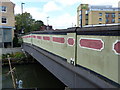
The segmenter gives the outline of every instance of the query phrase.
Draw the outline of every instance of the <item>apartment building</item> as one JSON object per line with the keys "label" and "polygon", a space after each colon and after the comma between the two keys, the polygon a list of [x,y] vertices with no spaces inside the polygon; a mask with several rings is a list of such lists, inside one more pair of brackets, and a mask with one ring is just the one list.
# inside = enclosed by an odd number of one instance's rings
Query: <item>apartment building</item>
{"label": "apartment building", "polygon": [[92,6],[91,6],[87,4],[82,4],[78,6],[77,11],[77,26],[79,27],[87,25],[91,25],[102,24],[107,24],[116,23],[120,23],[120,8],[117,7],[115,8],[110,5],[104,5],[94,6],[96,5]]}
{"label": "apartment building", "polygon": [[9,0],[0,0],[0,48],[8,47],[12,47],[12,43],[14,35],[15,20],[14,14],[14,10],[15,4],[13,3]]}

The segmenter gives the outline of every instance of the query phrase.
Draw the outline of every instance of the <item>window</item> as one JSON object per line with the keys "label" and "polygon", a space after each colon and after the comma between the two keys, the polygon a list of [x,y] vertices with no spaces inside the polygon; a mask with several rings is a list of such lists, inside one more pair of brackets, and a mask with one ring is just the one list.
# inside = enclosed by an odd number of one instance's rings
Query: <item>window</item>
{"label": "window", "polygon": [[99,21],[102,21],[102,18],[99,18]]}
{"label": "window", "polygon": [[2,12],[6,12],[7,9],[6,6],[2,6],[1,9]]}
{"label": "window", "polygon": [[119,17],[118,22],[120,22],[120,18]]}
{"label": "window", "polygon": [[82,15],[79,15],[79,19],[81,20],[82,19]]}
{"label": "window", "polygon": [[115,23],[115,19],[112,19],[112,23]]}
{"label": "window", "polygon": [[2,21],[0,22],[4,23],[2,24],[7,23],[7,21],[6,17],[2,17]]}
{"label": "window", "polygon": [[88,14],[89,12],[89,10],[86,10],[85,13]]}
{"label": "window", "polygon": [[99,16],[102,16],[102,13],[99,13]]}
{"label": "window", "polygon": [[81,12],[82,12],[80,9],[79,13],[81,16]]}
{"label": "window", "polygon": [[106,13],[106,17],[109,17],[109,15],[110,14]]}
{"label": "window", "polygon": [[115,17],[115,13],[112,13],[112,17]]}
{"label": "window", "polygon": [[106,23],[110,22],[108,21],[110,20],[106,19]]}
{"label": "window", "polygon": [[117,15],[120,16],[120,13]]}

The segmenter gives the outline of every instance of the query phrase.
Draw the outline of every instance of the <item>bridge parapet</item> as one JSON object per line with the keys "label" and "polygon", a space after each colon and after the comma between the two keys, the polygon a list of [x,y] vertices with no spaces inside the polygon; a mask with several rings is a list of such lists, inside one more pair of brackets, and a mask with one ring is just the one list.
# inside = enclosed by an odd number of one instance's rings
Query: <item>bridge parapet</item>
{"label": "bridge parapet", "polygon": [[119,28],[120,26],[111,26],[107,27],[99,27],[75,28],[71,28],[58,31],[50,31],[34,32],[31,34],[24,36],[23,37],[23,42],[31,44],[43,49],[60,57],[67,61],[67,62],[72,64],[76,66],[79,66],[91,72],[95,72],[96,74],[108,79],[109,80],[115,82],[115,83],[120,84],[120,69],[119,71],[120,65],[120,60],[119,62],[120,54],[120,33]]}

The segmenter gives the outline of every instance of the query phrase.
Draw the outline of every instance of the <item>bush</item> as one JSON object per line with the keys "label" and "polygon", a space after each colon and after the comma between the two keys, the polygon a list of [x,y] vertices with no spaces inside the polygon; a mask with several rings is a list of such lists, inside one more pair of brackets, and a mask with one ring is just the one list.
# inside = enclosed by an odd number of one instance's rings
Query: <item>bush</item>
{"label": "bush", "polygon": [[13,39],[13,47],[20,47],[21,45],[21,44],[17,35],[15,33],[15,37]]}
{"label": "bush", "polygon": [[25,57],[24,53],[20,52],[17,52],[13,54],[2,54],[2,59],[4,59],[9,58],[6,56],[10,55],[8,56],[12,58],[17,58],[15,59],[20,58],[25,58]]}
{"label": "bush", "polygon": [[15,52],[17,53],[14,53],[14,58],[25,58],[25,57],[24,53],[19,52]]}

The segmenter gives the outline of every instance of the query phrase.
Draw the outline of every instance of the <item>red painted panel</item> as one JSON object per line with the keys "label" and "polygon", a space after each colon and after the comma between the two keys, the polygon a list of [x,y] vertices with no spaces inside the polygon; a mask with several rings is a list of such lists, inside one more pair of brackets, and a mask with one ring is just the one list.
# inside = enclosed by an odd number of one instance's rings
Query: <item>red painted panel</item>
{"label": "red painted panel", "polygon": [[102,40],[88,39],[80,39],[80,46],[83,47],[91,49],[101,50],[103,48],[103,44]]}
{"label": "red painted panel", "polygon": [[41,36],[37,36],[37,39],[42,39],[42,37]]}
{"label": "red painted panel", "polygon": [[50,41],[50,37],[46,36],[43,36],[43,40],[47,40]]}
{"label": "red painted panel", "polygon": [[61,37],[54,37],[52,38],[54,42],[63,43],[65,43],[65,39]]}
{"label": "red painted panel", "polygon": [[120,41],[118,41],[118,42],[114,44],[114,49],[119,55],[120,53]]}
{"label": "red painted panel", "polygon": [[31,38],[36,38],[36,36],[32,35]]}
{"label": "red painted panel", "polygon": [[36,38],[36,36],[33,36],[33,38]]}
{"label": "red painted panel", "polygon": [[68,41],[69,46],[70,45],[74,45],[75,42],[73,38],[69,38]]}

